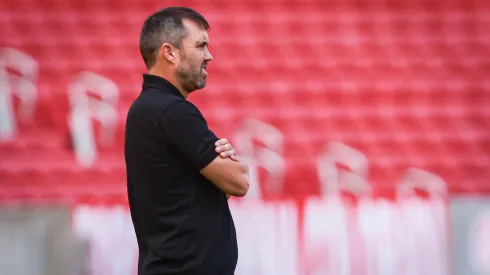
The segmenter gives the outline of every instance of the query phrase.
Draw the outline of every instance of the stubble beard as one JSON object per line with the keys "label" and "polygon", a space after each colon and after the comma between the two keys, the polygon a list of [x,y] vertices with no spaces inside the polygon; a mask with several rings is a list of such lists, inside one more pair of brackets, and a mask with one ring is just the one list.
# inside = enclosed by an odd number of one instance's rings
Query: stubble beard
{"label": "stubble beard", "polygon": [[193,92],[196,90],[204,88],[206,85],[206,79],[203,74],[203,70],[202,65],[197,69],[193,69],[193,67],[189,65],[187,61],[185,60],[185,56],[182,56],[183,60],[183,65],[179,66],[177,70],[177,76],[183,88],[189,93]]}

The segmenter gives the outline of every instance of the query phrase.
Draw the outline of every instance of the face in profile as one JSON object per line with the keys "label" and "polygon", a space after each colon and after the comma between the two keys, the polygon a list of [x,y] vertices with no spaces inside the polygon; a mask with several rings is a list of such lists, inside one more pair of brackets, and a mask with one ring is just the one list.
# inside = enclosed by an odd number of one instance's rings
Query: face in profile
{"label": "face in profile", "polygon": [[184,26],[186,27],[188,35],[182,40],[182,46],[180,53],[179,63],[177,65],[177,78],[183,88],[189,93],[196,90],[204,88],[206,84],[206,79],[208,75],[206,70],[208,62],[212,60],[212,56],[209,51],[208,47],[209,39],[207,31],[195,23],[189,20],[184,20]]}

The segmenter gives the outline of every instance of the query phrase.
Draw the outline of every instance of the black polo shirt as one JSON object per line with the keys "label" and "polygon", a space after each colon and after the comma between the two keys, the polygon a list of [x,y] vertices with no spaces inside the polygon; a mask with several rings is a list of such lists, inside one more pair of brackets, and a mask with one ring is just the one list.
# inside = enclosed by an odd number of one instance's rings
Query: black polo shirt
{"label": "black polo shirt", "polygon": [[139,247],[139,275],[230,275],[234,273],[238,255],[235,229],[225,193],[198,172],[217,157],[214,144],[218,139],[214,133],[209,130],[206,122],[198,108],[183,97],[176,87],[164,79],[156,76],[144,74],[143,91],[130,107],[127,117],[125,133],[125,156],[127,172],[127,186],[130,210]]}

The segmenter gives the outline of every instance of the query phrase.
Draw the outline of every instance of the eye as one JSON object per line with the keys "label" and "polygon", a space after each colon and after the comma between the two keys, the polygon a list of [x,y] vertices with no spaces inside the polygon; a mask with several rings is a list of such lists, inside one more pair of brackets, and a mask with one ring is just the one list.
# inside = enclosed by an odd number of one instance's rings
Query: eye
{"label": "eye", "polygon": [[204,49],[208,47],[208,44],[206,43],[200,43],[202,44],[198,44],[196,47],[200,49]]}

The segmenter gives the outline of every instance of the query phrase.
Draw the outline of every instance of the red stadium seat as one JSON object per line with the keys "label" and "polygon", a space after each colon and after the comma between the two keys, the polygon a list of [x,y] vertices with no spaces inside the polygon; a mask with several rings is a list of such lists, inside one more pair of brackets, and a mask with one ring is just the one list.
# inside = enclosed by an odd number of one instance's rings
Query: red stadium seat
{"label": "red stadium seat", "polygon": [[[204,14],[211,23],[211,50],[215,60],[210,63],[208,87],[190,96],[190,100],[199,106],[217,135],[230,138],[234,142],[244,136],[253,146],[258,168],[258,180],[262,183],[263,195],[304,195],[324,193],[332,178],[322,182],[319,175],[326,168],[318,165],[318,159],[329,144],[341,143],[364,155],[367,161],[365,179],[375,192],[394,189],[408,169],[418,168],[438,176],[447,184],[450,192],[488,192],[490,179],[490,80],[490,20],[490,4],[482,0],[431,1],[431,5],[421,1],[369,2],[351,0],[346,2],[273,0],[268,2],[242,0],[205,2],[188,1],[166,1],[166,5],[189,5]],[[138,50],[139,31],[146,16],[160,7],[158,1],[84,1],[21,0],[6,3],[0,17],[4,24],[0,31],[4,47],[17,50],[34,60],[38,66],[35,77],[19,73],[18,65],[2,56],[0,69],[12,76],[31,79],[37,90],[35,126],[25,127],[20,119],[16,139],[0,142],[0,193],[13,194],[44,192],[67,196],[95,193],[124,194],[125,178],[123,148],[124,121],[128,107],[138,94],[145,69]],[[86,167],[76,163],[68,120],[71,111],[69,92],[74,80],[82,71],[103,77],[117,86],[117,101],[112,108],[117,112],[115,136],[105,147],[100,144],[98,130],[102,125],[94,120],[92,126],[99,151],[95,161]],[[235,134],[248,118],[270,124],[267,132]],[[280,173],[273,156],[279,155],[286,165],[283,176],[274,178],[276,189],[265,186],[272,173]],[[357,163],[340,163],[334,160],[339,174],[348,177],[353,174]],[[277,131],[283,136],[282,150],[272,148],[265,140]],[[18,96],[13,93],[16,111],[19,106]]]}

